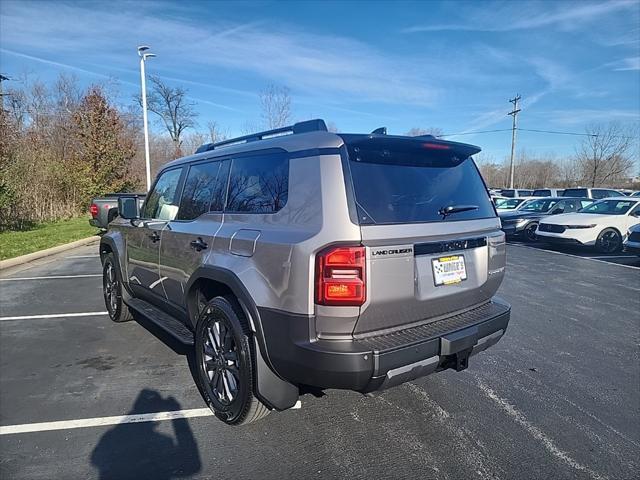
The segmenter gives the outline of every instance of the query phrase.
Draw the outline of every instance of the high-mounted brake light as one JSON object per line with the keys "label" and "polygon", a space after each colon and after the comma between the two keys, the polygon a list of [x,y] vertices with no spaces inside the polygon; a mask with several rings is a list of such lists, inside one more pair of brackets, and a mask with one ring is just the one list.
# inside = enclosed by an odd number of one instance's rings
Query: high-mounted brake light
{"label": "high-mounted brake light", "polygon": [[96,204],[92,204],[89,210],[93,218],[94,218],[98,215],[99,209],[97,205]]}
{"label": "high-mounted brake light", "polygon": [[442,150],[447,150],[451,149],[451,146],[445,144],[431,143],[423,143],[422,147],[427,149]]}
{"label": "high-mounted brake light", "polygon": [[366,251],[364,246],[335,246],[316,254],[316,303],[320,305],[347,306],[360,306],[366,301],[366,273],[365,269],[366,259]]}

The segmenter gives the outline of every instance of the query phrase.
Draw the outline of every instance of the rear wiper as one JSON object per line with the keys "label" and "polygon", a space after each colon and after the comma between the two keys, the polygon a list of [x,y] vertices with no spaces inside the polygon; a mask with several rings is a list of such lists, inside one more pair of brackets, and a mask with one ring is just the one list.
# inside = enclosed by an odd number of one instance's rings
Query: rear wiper
{"label": "rear wiper", "polygon": [[452,206],[443,207],[438,211],[438,215],[442,215],[444,221],[448,215],[455,213],[463,212],[467,211],[476,210],[479,208],[477,205],[450,205]]}

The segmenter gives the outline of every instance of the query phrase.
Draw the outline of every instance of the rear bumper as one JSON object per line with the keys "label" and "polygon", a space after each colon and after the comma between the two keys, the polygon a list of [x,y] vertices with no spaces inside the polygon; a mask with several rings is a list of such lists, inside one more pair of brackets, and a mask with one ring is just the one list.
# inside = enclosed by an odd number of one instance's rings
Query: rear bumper
{"label": "rear bumper", "polygon": [[473,309],[418,326],[380,335],[370,334],[349,340],[328,340],[311,338],[310,332],[314,332],[314,318],[288,314],[267,309],[259,309],[269,357],[277,373],[290,382],[322,388],[334,388],[368,392],[391,387],[434,372],[448,368],[465,369],[467,358],[496,343],[505,333],[510,317],[510,306],[495,298],[489,302]]}

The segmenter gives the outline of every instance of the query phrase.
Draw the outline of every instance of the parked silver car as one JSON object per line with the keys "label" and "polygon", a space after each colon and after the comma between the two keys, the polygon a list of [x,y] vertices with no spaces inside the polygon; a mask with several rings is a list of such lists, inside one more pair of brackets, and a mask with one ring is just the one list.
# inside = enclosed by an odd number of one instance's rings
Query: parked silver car
{"label": "parked silver car", "polygon": [[480,148],[430,137],[387,136],[383,129],[370,134],[336,134],[328,132],[323,120],[315,120],[201,147],[195,155],[173,161],[161,170],[139,213],[135,198],[120,198],[120,214],[99,243],[104,270],[104,297],[111,319],[119,323],[135,316],[161,337],[178,341],[192,358],[192,373],[202,396],[218,418],[229,424],[249,423],[273,411],[295,406],[301,392],[334,388],[368,392],[387,388],[446,368],[465,370],[469,357],[496,343],[506,333],[511,307],[494,296],[504,277],[506,241],[483,181],[471,157]]}

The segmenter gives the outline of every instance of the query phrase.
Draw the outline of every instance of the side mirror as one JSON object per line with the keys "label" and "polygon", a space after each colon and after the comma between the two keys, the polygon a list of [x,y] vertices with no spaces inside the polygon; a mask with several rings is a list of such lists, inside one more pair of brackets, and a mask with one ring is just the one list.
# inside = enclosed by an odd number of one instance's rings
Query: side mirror
{"label": "side mirror", "polygon": [[558,209],[554,209],[551,213],[552,215],[556,214],[559,214],[564,213],[564,208],[556,208]]}
{"label": "side mirror", "polygon": [[139,204],[137,196],[125,197],[123,196],[118,198],[118,211],[121,218],[132,220],[138,219],[140,216],[140,211]]}

